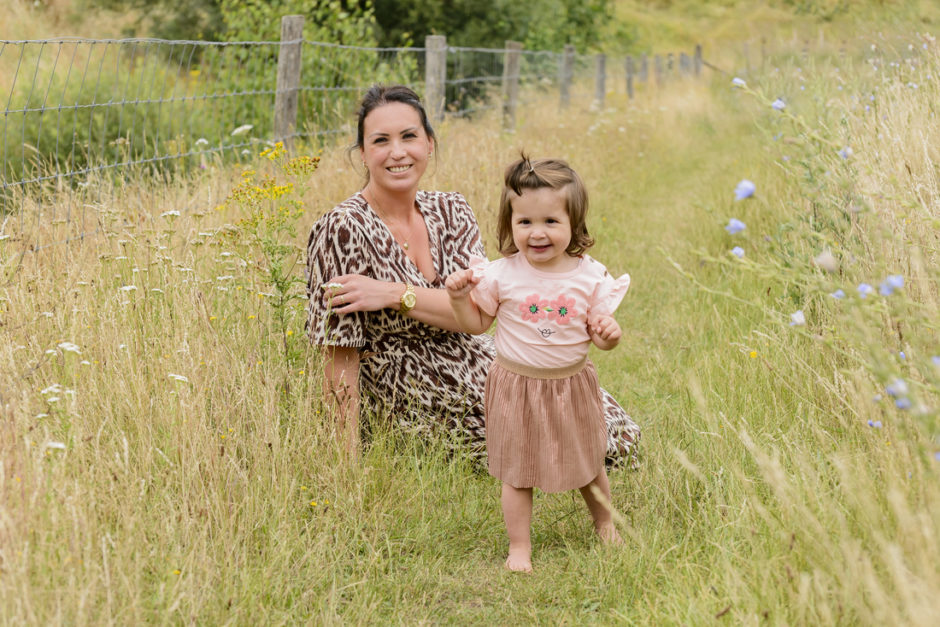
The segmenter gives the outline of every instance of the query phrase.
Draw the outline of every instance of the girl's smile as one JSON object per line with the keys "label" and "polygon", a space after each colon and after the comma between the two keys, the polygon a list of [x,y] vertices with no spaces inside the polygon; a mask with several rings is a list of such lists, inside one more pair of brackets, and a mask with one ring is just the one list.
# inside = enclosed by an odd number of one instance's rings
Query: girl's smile
{"label": "girl's smile", "polygon": [[533,189],[525,189],[521,195],[511,198],[512,218],[511,223],[513,242],[520,252],[532,266],[540,270],[551,272],[563,272],[577,268],[578,259],[567,254],[566,250],[571,242],[571,227],[567,209],[567,194],[564,188],[558,190],[548,187]]}

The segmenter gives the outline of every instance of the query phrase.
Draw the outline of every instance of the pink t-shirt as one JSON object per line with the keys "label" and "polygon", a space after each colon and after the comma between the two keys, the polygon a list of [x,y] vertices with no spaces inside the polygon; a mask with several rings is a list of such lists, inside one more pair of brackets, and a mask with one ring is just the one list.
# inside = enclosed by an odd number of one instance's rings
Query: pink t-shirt
{"label": "pink t-shirt", "polygon": [[470,262],[473,273],[482,279],[470,296],[480,309],[489,315],[495,315],[497,322],[495,341],[497,352],[512,361],[540,368],[563,367],[577,363],[587,354],[590,342],[587,326],[589,313],[612,314],[624,297],[630,285],[630,276],[625,274],[615,280],[602,264],[587,255],[582,255],[576,268],[568,272],[558,273],[540,271],[529,264],[524,255],[518,253],[492,262],[477,257]]}

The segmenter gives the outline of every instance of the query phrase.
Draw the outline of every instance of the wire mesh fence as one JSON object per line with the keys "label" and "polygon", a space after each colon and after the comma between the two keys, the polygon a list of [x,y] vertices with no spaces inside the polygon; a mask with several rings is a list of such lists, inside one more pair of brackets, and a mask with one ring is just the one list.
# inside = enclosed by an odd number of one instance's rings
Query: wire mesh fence
{"label": "wire mesh fence", "polygon": [[[352,136],[355,107],[363,92],[374,83],[402,83],[428,94],[429,48],[368,48],[304,40],[227,42],[62,38],[46,40],[0,40],[0,93],[7,92],[0,121],[0,262],[13,248],[21,254],[96,234],[100,229],[107,191],[120,188],[130,178],[147,178],[155,188],[211,165],[253,158],[257,145],[298,138],[315,147]],[[566,53],[559,52],[518,50],[518,65],[507,66],[507,49],[444,47],[443,111],[448,115],[471,116],[506,105],[507,84],[514,82],[522,103],[567,88],[585,100],[592,97],[591,79],[597,76],[596,57]],[[298,45],[301,58],[296,85],[279,84],[280,54],[284,45]],[[286,130],[277,126],[278,95],[296,93],[295,122]],[[65,235],[41,237],[43,224],[66,223]],[[50,202],[67,191],[68,202]]]}

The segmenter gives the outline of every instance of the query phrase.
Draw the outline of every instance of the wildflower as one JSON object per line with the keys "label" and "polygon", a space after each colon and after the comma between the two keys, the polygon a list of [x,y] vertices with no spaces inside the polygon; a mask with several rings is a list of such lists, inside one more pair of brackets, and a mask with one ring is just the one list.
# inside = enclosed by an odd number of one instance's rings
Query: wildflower
{"label": "wildflower", "polygon": [[772,108],[779,111],[782,111],[786,106],[785,102],[781,99],[777,98],[771,105]]}
{"label": "wildflower", "polygon": [[886,392],[891,396],[897,398],[903,397],[908,393],[908,388],[904,380],[896,377],[892,382],[885,386]]}
{"label": "wildflower", "polygon": [[67,446],[63,442],[53,441],[47,441],[44,446],[48,449],[65,450]]}
{"label": "wildflower", "polygon": [[895,402],[896,407],[901,410],[905,410],[911,408],[911,401],[905,397],[901,397],[903,398],[898,398]]}
{"label": "wildflower", "polygon": [[735,256],[738,258],[742,258],[746,255],[744,249],[739,246],[735,246],[730,252]]}
{"label": "wildflower", "polygon": [[746,87],[746,81],[738,77],[734,77],[732,81],[733,86],[737,87],[742,88]]}
{"label": "wildflower", "polygon": [[843,159],[849,159],[853,154],[853,150],[847,146],[836,152]]}
{"label": "wildflower", "polygon": [[899,289],[903,288],[904,284],[904,279],[902,275],[889,275],[886,279],[886,283],[895,289]]}
{"label": "wildflower", "polygon": [[857,290],[859,294],[862,299],[866,298],[869,294],[873,293],[874,289],[872,286],[866,283],[862,283],[858,285]]}
{"label": "wildflower", "polygon": [[832,254],[830,250],[826,249],[814,258],[814,263],[819,267],[825,271],[831,273],[838,271],[839,265],[838,259]]}
{"label": "wildflower", "polygon": [[931,356],[931,360],[934,366],[940,368],[940,356]]}
{"label": "wildflower", "polygon": [[734,191],[736,200],[741,200],[753,196],[756,190],[755,184],[749,180],[743,178],[737,185]]}
{"label": "wildflower", "polygon": [[899,351],[899,356],[901,360],[906,360],[906,356],[904,352],[903,351]]}
{"label": "wildflower", "polygon": [[728,224],[724,227],[727,232],[732,235],[744,230],[746,226],[743,222],[735,218],[731,218]]}
{"label": "wildflower", "polygon": [[883,398],[881,394],[877,394],[873,396],[872,399],[875,402],[880,402],[882,399]]}
{"label": "wildflower", "polygon": [[757,358],[757,351],[753,351],[752,349],[749,354],[750,358],[754,359]]}
{"label": "wildflower", "polygon": [[80,355],[80,350],[78,346],[71,342],[63,342],[58,345],[58,348],[65,352],[73,352]]}
{"label": "wildflower", "polygon": [[126,285],[119,288],[120,291],[129,292],[137,290],[137,289],[136,285]]}
{"label": "wildflower", "polygon": [[63,387],[59,384],[55,384],[51,385],[40,391],[40,395],[53,394],[61,394],[63,391]]}
{"label": "wildflower", "polygon": [[245,134],[249,132],[254,126],[250,124],[245,124],[238,127],[231,132],[231,136],[237,136]]}
{"label": "wildflower", "polygon": [[804,314],[802,310],[798,310],[790,315],[791,323],[790,321],[790,326],[803,326],[806,322]]}
{"label": "wildflower", "polygon": [[168,218],[173,217],[177,217],[181,215],[179,211],[177,210],[169,210],[160,214],[160,217]]}
{"label": "wildflower", "polygon": [[881,429],[883,425],[881,421],[876,421],[868,420],[868,426],[873,427],[871,428]]}
{"label": "wildflower", "polygon": [[198,146],[205,146],[209,145],[209,141],[205,138],[201,137],[196,140],[195,145]]}
{"label": "wildflower", "polygon": [[188,378],[182,375],[172,373],[168,373],[168,377],[177,381],[187,383],[189,382]]}
{"label": "wildflower", "polygon": [[934,454],[934,459],[939,462],[940,462],[940,451],[939,451]]}

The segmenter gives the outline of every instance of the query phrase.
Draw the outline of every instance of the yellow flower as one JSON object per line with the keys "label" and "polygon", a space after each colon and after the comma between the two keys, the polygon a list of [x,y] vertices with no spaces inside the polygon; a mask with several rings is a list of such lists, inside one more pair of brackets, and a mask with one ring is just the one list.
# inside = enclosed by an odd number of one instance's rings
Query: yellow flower
{"label": "yellow flower", "polygon": [[181,574],[181,570],[177,569],[176,568],[173,572],[174,575],[179,575]]}
{"label": "yellow flower", "polygon": [[752,359],[757,357],[757,352],[755,351],[751,351],[749,354]]}
{"label": "yellow flower", "polygon": [[315,507],[316,505],[317,507],[317,503],[316,501],[312,501],[311,500],[310,505]]}
{"label": "yellow flower", "polygon": [[209,320],[212,321],[216,320],[218,318],[215,316],[210,316]]}
{"label": "yellow flower", "polygon": [[256,316],[254,315],[249,315],[248,318],[249,320],[254,319],[255,319]]}

